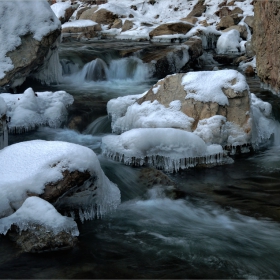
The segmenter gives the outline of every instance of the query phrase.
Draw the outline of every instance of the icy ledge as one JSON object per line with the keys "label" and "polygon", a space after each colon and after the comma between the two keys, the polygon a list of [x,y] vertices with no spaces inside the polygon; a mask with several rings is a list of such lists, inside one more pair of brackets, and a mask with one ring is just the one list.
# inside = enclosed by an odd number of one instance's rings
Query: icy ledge
{"label": "icy ledge", "polygon": [[4,93],[0,95],[3,98],[7,105],[7,117],[11,119],[8,126],[10,133],[22,133],[34,129],[39,126],[48,126],[56,128],[61,126],[61,125],[67,118],[68,113],[66,108],[74,102],[74,98],[69,94],[64,91],[50,92],[34,92],[32,88],[28,88],[23,94],[14,94]]}
{"label": "icy ledge", "polygon": [[26,199],[22,206],[13,214],[7,217],[0,220],[0,234],[6,234],[12,225],[16,225],[19,229],[20,232],[30,229],[36,225],[44,227],[47,231],[50,231],[56,234],[63,231],[70,233],[73,236],[78,236],[79,233],[76,222],[71,218],[65,217],[58,213],[56,209],[52,205],[46,201],[38,197],[33,196]]}
{"label": "icy ledge", "polygon": [[[36,140],[18,143],[7,147],[0,151],[0,218],[13,214],[14,210],[19,209],[28,196],[44,194],[46,184],[59,182],[64,179],[64,172],[67,171],[71,173],[75,171],[84,172],[88,172],[91,176],[88,181],[94,190],[94,196],[88,197],[80,198],[77,211],[94,207],[97,209],[99,216],[105,215],[105,211],[113,210],[120,204],[120,192],[116,185],[107,178],[102,170],[98,159],[95,153],[89,148],[75,144],[57,141],[51,141]],[[87,218],[94,219],[95,215]],[[85,186],[83,191],[88,191]]]}
{"label": "icy ledge", "polygon": [[169,172],[177,171],[180,169],[184,169],[195,166],[199,164],[220,164],[225,163],[222,145],[211,145],[207,146],[203,140],[193,133],[177,129],[169,128],[140,128],[138,129],[133,129],[118,136],[116,135],[111,135],[103,137],[102,142],[102,153],[108,157],[128,165],[142,165],[146,164],[151,165]]}

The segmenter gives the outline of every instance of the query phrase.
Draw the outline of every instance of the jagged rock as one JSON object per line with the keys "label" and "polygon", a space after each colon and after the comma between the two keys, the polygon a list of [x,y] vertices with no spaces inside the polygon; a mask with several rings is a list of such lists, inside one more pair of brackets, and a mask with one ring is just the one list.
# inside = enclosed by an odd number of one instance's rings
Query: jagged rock
{"label": "jagged rock", "polygon": [[206,9],[206,5],[204,5],[204,0],[199,0],[195,6],[194,6],[192,11],[189,13],[187,17],[199,17],[204,13]]}
{"label": "jagged rock", "polygon": [[122,20],[120,19],[115,19],[115,20],[112,25],[111,28],[122,28]]}
{"label": "jagged rock", "polygon": [[[227,118],[227,121],[232,122],[242,127],[248,123],[249,115],[246,113],[250,111],[250,102],[249,93],[247,90],[240,92],[235,92],[231,87],[222,90],[227,97],[230,105],[222,106],[214,102],[203,102],[192,99],[186,99],[187,94],[182,83],[182,78],[186,74],[177,74],[171,75],[157,82],[155,86],[151,88],[145,96],[136,101],[140,104],[146,101],[152,101],[156,100],[160,103],[168,107],[170,103],[175,100],[180,100],[182,105],[181,107],[181,111],[190,117],[195,118],[192,126],[192,130],[195,130],[199,121],[216,115],[221,115]],[[158,87],[157,94],[154,94],[153,89],[154,87]],[[237,83],[233,79],[232,84]]]}
{"label": "jagged rock", "polygon": [[17,246],[20,247],[22,251],[27,252],[34,253],[38,253],[46,251],[52,251],[65,249],[69,249],[73,247],[77,244],[78,240],[76,236],[71,235],[71,233],[64,231],[60,232],[56,234],[54,232],[47,230],[44,226],[38,225],[34,225],[32,228],[19,232],[18,228],[15,225],[8,233],[9,238],[16,243]]}
{"label": "jagged rock", "polygon": [[59,18],[59,20],[60,20],[62,24],[69,21],[70,18],[73,14],[77,8],[76,6],[71,6],[65,10],[64,16]]}
{"label": "jagged rock", "polygon": [[252,39],[253,47],[256,54],[257,73],[263,83],[270,85],[275,91],[279,91],[280,87],[280,78],[279,73],[280,69],[279,48],[280,48],[279,35],[279,31],[280,25],[279,21],[280,1],[255,1],[254,6],[254,20],[253,29],[254,31]]}
{"label": "jagged rock", "polygon": [[239,31],[240,35],[241,38],[245,40],[247,39],[247,36],[248,34],[246,26],[242,25],[235,25],[231,26],[221,31],[223,32],[227,32],[234,29],[238,31]]}
{"label": "jagged rock", "polygon": [[133,22],[129,20],[125,20],[125,21],[122,27],[122,32],[124,32],[131,29],[133,26]]}
{"label": "jagged rock", "polygon": [[112,12],[105,9],[103,9],[97,10],[96,6],[95,8],[89,9],[85,11],[81,14],[80,19],[88,19],[100,24],[106,24],[104,25],[113,24],[115,20],[116,19],[119,17],[117,15],[112,13]]}
{"label": "jagged rock", "polygon": [[167,35],[180,34],[185,34],[194,26],[191,24],[179,22],[178,22],[176,23],[171,23],[163,24],[159,26],[150,32],[149,35],[151,39],[155,36]]}

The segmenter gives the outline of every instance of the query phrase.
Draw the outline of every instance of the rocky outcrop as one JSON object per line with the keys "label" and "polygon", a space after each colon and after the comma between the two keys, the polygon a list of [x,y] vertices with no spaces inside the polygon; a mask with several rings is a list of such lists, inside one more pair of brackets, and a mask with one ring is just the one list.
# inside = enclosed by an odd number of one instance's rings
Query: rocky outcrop
{"label": "rocky outcrop", "polygon": [[79,19],[88,19],[100,24],[104,24],[108,25],[109,24],[113,24],[116,18],[117,20],[118,16],[118,15],[112,13],[112,12],[105,9],[96,10],[98,9],[95,7],[91,9],[89,9],[87,10],[82,13]]}
{"label": "rocky outcrop", "polygon": [[[159,81],[154,87],[150,89],[146,95],[136,101],[140,104],[146,101],[152,101],[156,100],[160,103],[168,107],[170,103],[175,100],[179,100],[182,104],[181,111],[194,119],[192,130],[195,130],[200,119],[201,120],[206,119],[216,115],[220,115],[226,117],[228,122],[232,122],[242,127],[247,124],[249,117],[247,113],[250,109],[250,100],[248,91],[236,92],[231,88],[223,89],[224,94],[227,96],[229,104],[230,105],[222,106],[215,102],[204,102],[195,100],[191,98],[190,99],[186,99],[187,94],[182,83],[182,79],[185,74],[177,74],[168,76],[164,79]],[[156,95],[153,90],[156,86],[158,89]],[[233,79],[232,84],[237,83]]]}
{"label": "rocky outcrop", "polygon": [[149,33],[149,35],[151,39],[156,36],[167,35],[182,34],[186,34],[193,26],[192,24],[186,23],[179,22],[175,23],[171,23],[163,24],[157,27]]}
{"label": "rocky outcrop", "polygon": [[252,41],[254,50],[256,54],[257,72],[262,82],[268,85],[273,89],[278,92],[280,88],[280,75],[279,77],[280,65],[279,53],[280,43],[279,39],[280,25],[279,19],[280,11],[280,1],[255,1],[254,8],[255,13],[254,18],[254,22],[253,29],[254,31]]}
{"label": "rocky outcrop", "polygon": [[69,249],[75,246],[78,242],[78,238],[70,233],[65,231],[62,231],[58,233],[54,233],[43,226],[34,224],[30,229],[25,230],[21,231],[14,225],[11,230],[7,234],[10,239],[15,242],[18,247],[24,252],[34,253],[38,253],[48,251],[52,251]]}

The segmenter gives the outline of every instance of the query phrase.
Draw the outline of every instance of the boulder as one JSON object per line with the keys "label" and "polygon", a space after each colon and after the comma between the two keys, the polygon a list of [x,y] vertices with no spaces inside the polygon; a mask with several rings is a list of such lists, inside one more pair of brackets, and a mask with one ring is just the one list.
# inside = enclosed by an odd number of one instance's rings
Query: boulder
{"label": "boulder", "polygon": [[[198,101],[192,98],[186,100],[186,97],[189,93],[184,88],[182,84],[182,79],[186,74],[182,73],[168,76],[165,78],[157,82],[148,92],[145,96],[136,101],[140,104],[146,101],[152,101],[156,100],[167,108],[171,102],[178,99],[181,103],[181,111],[194,119],[192,130],[195,130],[199,121],[216,115],[220,115],[226,117],[228,122],[232,122],[241,127],[245,127],[250,116],[246,113],[250,111],[250,99],[248,90],[236,91],[231,87],[226,89],[222,87],[222,90],[228,99],[229,105],[221,105],[215,102],[206,102]],[[232,86],[237,82],[234,78],[231,82]],[[158,89],[156,95],[153,91],[154,87]]]}
{"label": "boulder", "polygon": [[236,14],[232,14],[234,15],[229,15],[222,17],[220,21],[217,26],[218,31],[220,28],[221,30],[225,29],[234,25],[236,25],[241,21],[242,17],[241,17]]}
{"label": "boulder", "polygon": [[255,73],[254,68],[250,65],[248,65],[244,72],[246,76],[255,76]]}
{"label": "boulder", "polygon": [[246,16],[244,20],[244,22],[248,25],[251,30],[253,30],[254,18],[254,16]]}
{"label": "boulder", "polygon": [[229,7],[225,6],[221,8],[221,9],[214,13],[221,18],[225,16],[237,14],[237,15],[239,14],[243,14],[243,10],[241,8],[237,7],[235,7],[232,11]]}
{"label": "boulder", "polygon": [[59,20],[60,20],[62,24],[69,21],[70,17],[72,16],[76,9],[76,7],[74,6],[70,6],[72,7],[67,8],[65,11],[64,17],[59,18]]}
{"label": "boulder", "polygon": [[[80,9],[79,9],[76,14],[76,20],[80,19],[81,14],[87,10],[91,9],[89,8],[91,7],[84,7]],[[95,9],[97,10],[97,6]]]}
{"label": "boulder", "polygon": [[88,19],[100,24],[106,24],[104,25],[113,24],[115,20],[116,19],[118,18],[118,15],[114,14],[110,11],[107,10],[103,8],[99,10],[98,11],[96,7],[95,8],[89,9],[85,11],[81,14],[80,19]]}
{"label": "boulder", "polygon": [[167,35],[182,34],[186,34],[193,26],[192,24],[186,23],[179,22],[175,23],[171,23],[163,24],[157,27],[149,33],[149,35],[151,39],[156,36]]}
{"label": "boulder", "polygon": [[[32,3],[28,1],[18,2],[13,9],[6,8],[4,7],[10,3],[2,0],[0,10],[6,10],[4,21],[6,17],[8,22],[3,26],[1,26],[2,34],[9,32],[14,35],[3,40],[1,38],[2,50],[2,55],[5,57],[0,57],[1,64],[0,70],[5,69],[4,74],[0,73],[0,87],[7,85],[9,87],[13,88],[19,86],[25,81],[26,77],[38,70],[39,67],[44,65],[47,66],[52,54],[56,55],[58,40],[61,32],[60,29],[60,23],[54,14],[47,2],[41,1],[33,8]],[[37,15],[40,5],[42,10],[44,10],[44,15]],[[21,13],[22,17],[16,17],[17,13]],[[19,28],[22,24],[25,27]],[[23,12],[28,10],[28,13]],[[53,65],[55,68],[57,65]],[[58,58],[57,63],[59,64]]]}
{"label": "boulder", "polygon": [[195,6],[194,6],[192,11],[189,13],[187,17],[199,17],[204,13],[206,9],[206,5],[204,5],[204,0],[199,0]]}
{"label": "boulder", "polygon": [[133,26],[133,22],[129,20],[125,20],[125,21],[122,27],[122,32],[124,32],[131,29]]}
{"label": "boulder", "polygon": [[115,19],[115,20],[112,25],[111,28],[122,28],[122,20],[120,19]]}

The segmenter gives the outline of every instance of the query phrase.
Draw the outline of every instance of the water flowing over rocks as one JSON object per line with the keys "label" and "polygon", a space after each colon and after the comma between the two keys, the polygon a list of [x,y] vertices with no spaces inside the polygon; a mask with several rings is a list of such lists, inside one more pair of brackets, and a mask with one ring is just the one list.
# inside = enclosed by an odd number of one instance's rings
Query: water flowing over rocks
{"label": "water flowing over rocks", "polygon": [[254,31],[252,39],[253,47],[256,53],[257,65],[257,72],[262,82],[272,88],[275,92],[279,92],[280,86],[280,82],[279,71],[280,67],[279,52],[279,22],[279,13],[280,5],[279,1],[254,1],[254,13],[255,11],[253,29]]}

